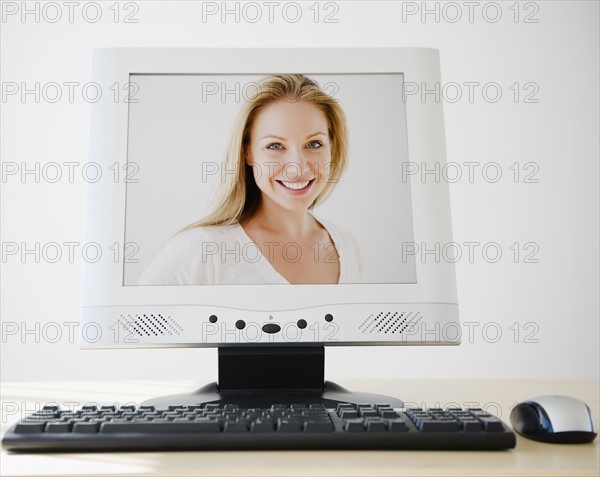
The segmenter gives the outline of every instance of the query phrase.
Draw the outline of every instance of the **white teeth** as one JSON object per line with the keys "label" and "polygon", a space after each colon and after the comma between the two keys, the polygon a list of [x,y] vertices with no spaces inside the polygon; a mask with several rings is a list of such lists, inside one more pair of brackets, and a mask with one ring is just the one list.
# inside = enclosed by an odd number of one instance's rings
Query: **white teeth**
{"label": "white teeth", "polygon": [[280,181],[284,186],[290,189],[297,190],[304,189],[310,182],[311,181],[299,182],[292,182]]}

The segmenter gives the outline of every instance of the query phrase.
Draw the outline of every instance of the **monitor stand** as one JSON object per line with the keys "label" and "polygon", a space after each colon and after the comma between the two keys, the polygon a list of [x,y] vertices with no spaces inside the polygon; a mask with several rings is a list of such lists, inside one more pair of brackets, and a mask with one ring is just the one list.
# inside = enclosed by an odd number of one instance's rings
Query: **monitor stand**
{"label": "monitor stand", "polygon": [[158,408],[165,408],[171,405],[200,405],[206,403],[233,403],[248,407],[262,407],[266,404],[276,403],[285,404],[299,403],[314,404],[321,403],[329,407],[334,407],[339,403],[371,404],[386,403],[396,408],[403,407],[403,402],[399,399],[383,395],[352,392],[332,382],[324,380],[324,346],[252,347],[218,347],[218,383],[210,383],[189,394],[180,394],[158,397],[146,401],[141,405],[152,405]]}

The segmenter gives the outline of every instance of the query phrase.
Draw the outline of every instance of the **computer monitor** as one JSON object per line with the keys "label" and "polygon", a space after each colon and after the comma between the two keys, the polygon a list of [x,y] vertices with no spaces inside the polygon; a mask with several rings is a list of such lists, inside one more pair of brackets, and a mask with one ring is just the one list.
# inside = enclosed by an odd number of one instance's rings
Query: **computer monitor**
{"label": "computer monitor", "polygon": [[[212,390],[263,387],[303,388],[322,381],[322,354],[323,346],[358,345],[459,345],[460,333],[454,264],[450,252],[453,245],[448,186],[443,180],[424,180],[445,165],[444,121],[440,96],[427,92],[440,87],[440,64],[437,50],[416,48],[330,49],[97,49],[93,59],[93,81],[103,93],[92,106],[89,171],[97,180],[87,181],[86,249],[81,321],[82,348],[219,347],[219,385]],[[269,362],[280,371],[257,376],[249,372],[257,365],[269,370]],[[271,374],[288,376],[272,382]]]}

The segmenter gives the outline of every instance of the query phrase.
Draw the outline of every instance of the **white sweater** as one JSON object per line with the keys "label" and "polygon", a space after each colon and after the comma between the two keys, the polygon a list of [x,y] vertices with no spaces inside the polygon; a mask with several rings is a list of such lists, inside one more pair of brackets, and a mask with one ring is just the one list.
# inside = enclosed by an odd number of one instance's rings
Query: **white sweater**
{"label": "white sweater", "polygon": [[[269,261],[237,222],[229,226],[205,226],[188,229],[173,236],[161,250],[142,274],[139,280],[140,285],[270,284],[290,284],[285,278],[277,272]],[[325,223],[319,219],[328,232],[334,243],[339,257],[340,269],[339,283],[361,283],[363,279],[363,263],[361,250],[353,237],[338,227]],[[333,247],[311,251],[311,256],[305,258],[298,256],[299,248],[294,244],[287,244],[286,255],[292,261],[307,259],[314,260],[318,252],[320,260],[325,260],[333,251]]]}

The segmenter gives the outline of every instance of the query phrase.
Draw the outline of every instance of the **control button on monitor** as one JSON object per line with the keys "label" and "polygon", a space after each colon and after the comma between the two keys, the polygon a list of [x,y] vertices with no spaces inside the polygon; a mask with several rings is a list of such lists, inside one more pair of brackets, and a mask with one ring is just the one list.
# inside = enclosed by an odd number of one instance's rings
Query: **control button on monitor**
{"label": "control button on monitor", "polygon": [[303,329],[304,329],[307,327],[307,323],[306,320],[302,319],[301,319],[297,321],[297,324],[298,328]]}
{"label": "control button on monitor", "polygon": [[333,315],[329,314],[327,314],[325,315],[325,319],[328,323],[329,322],[333,321]]}
{"label": "control button on monitor", "polygon": [[279,325],[271,323],[266,323],[262,328],[263,332],[272,334],[277,333],[282,329]]}
{"label": "control button on monitor", "polygon": [[235,324],[236,328],[240,330],[244,329],[246,325],[245,321],[241,320],[237,320]]}
{"label": "control button on monitor", "polygon": [[217,317],[216,315],[212,315],[209,317],[209,321],[212,323],[216,323],[218,318]]}

